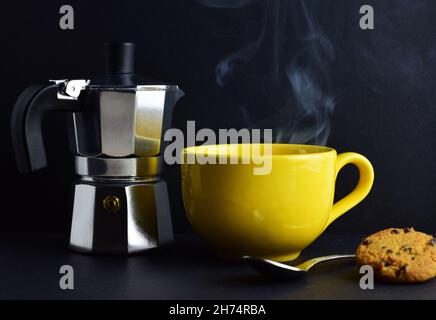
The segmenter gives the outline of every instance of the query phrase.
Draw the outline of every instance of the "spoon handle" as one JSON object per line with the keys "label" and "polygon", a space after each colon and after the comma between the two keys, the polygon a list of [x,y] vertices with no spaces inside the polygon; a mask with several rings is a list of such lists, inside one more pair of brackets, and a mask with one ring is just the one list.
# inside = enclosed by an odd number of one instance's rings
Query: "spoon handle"
{"label": "spoon handle", "polygon": [[307,271],[311,268],[319,263],[327,261],[335,260],[340,259],[346,259],[355,258],[354,254],[350,255],[333,255],[315,258],[307,261],[297,266],[297,268]]}

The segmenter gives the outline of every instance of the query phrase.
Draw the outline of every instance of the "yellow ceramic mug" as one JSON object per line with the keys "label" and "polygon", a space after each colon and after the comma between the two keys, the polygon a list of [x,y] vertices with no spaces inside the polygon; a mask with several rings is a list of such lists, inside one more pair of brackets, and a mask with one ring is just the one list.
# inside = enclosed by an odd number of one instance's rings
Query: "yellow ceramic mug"
{"label": "yellow ceramic mug", "polygon": [[[345,153],[338,155],[334,149],[317,146],[278,144],[257,146],[270,146],[271,154],[269,159],[272,166],[269,175],[254,175],[255,160],[248,164],[213,164],[187,163],[187,158],[205,154],[229,159],[241,157],[241,145],[191,147],[183,150],[182,179],[183,200],[189,221],[200,236],[216,248],[221,255],[230,258],[238,258],[247,255],[271,259],[277,261],[285,261],[297,258],[302,250],[315,240],[329,224],[364,199],[372,187],[374,176],[372,165],[364,156],[354,153]],[[334,204],[335,181],[340,169],[348,164],[354,164],[359,169],[360,179],[355,189],[344,198]]]}

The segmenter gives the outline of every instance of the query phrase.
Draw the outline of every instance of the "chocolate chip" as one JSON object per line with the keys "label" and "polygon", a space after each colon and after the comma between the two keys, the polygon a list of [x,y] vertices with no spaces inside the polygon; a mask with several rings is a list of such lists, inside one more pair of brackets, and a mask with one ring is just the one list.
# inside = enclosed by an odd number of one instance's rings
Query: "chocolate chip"
{"label": "chocolate chip", "polygon": [[403,265],[405,266],[402,266],[397,270],[395,274],[397,276],[395,277],[399,277],[402,274],[406,272],[407,266],[408,265]]}
{"label": "chocolate chip", "polygon": [[362,242],[363,245],[367,246],[371,244],[372,242],[372,241],[368,239],[364,239]]}
{"label": "chocolate chip", "polygon": [[412,228],[407,228],[403,229],[405,233],[408,233],[412,231]]}
{"label": "chocolate chip", "polygon": [[429,244],[427,245],[434,246],[436,245],[436,238],[434,238],[427,243]]}
{"label": "chocolate chip", "polygon": [[384,264],[385,267],[390,267],[391,265],[392,264],[388,261],[384,262]]}
{"label": "chocolate chip", "polygon": [[393,229],[392,231],[391,229],[391,234],[399,234],[399,231],[397,229]]}
{"label": "chocolate chip", "polygon": [[413,254],[413,248],[409,245],[403,245],[400,249],[409,254]]}
{"label": "chocolate chip", "polygon": [[389,248],[386,252],[386,254],[391,254],[394,252],[390,249]]}
{"label": "chocolate chip", "polygon": [[411,260],[415,260],[415,256],[414,255],[411,259]]}

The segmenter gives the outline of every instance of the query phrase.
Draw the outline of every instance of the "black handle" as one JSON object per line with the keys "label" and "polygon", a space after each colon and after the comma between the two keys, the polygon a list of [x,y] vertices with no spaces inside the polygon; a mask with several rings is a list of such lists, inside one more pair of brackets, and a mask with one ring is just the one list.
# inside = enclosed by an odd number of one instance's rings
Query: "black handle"
{"label": "black handle", "polygon": [[80,111],[80,103],[75,100],[59,100],[57,97],[58,85],[53,83],[48,84],[34,85],[29,87],[21,93],[16,102],[12,113],[11,124],[11,134],[18,170],[23,173],[35,171],[44,168],[47,164],[46,156],[42,133],[42,121],[46,112],[51,111],[65,111],[76,112]]}
{"label": "black handle", "polygon": [[134,43],[128,42],[112,42],[108,43],[105,43],[106,72],[108,74],[134,74],[134,55],[135,47]]}

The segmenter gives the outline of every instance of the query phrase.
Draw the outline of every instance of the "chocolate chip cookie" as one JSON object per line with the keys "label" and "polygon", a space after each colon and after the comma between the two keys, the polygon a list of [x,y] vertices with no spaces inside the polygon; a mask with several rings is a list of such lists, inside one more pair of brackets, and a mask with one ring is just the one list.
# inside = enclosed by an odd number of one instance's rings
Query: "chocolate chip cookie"
{"label": "chocolate chip cookie", "polygon": [[359,265],[371,265],[374,269],[375,275],[380,279],[392,282],[407,283],[424,282],[436,277],[436,239],[429,235],[416,231],[412,228],[391,228],[376,233],[362,240],[356,252],[357,261]]}

